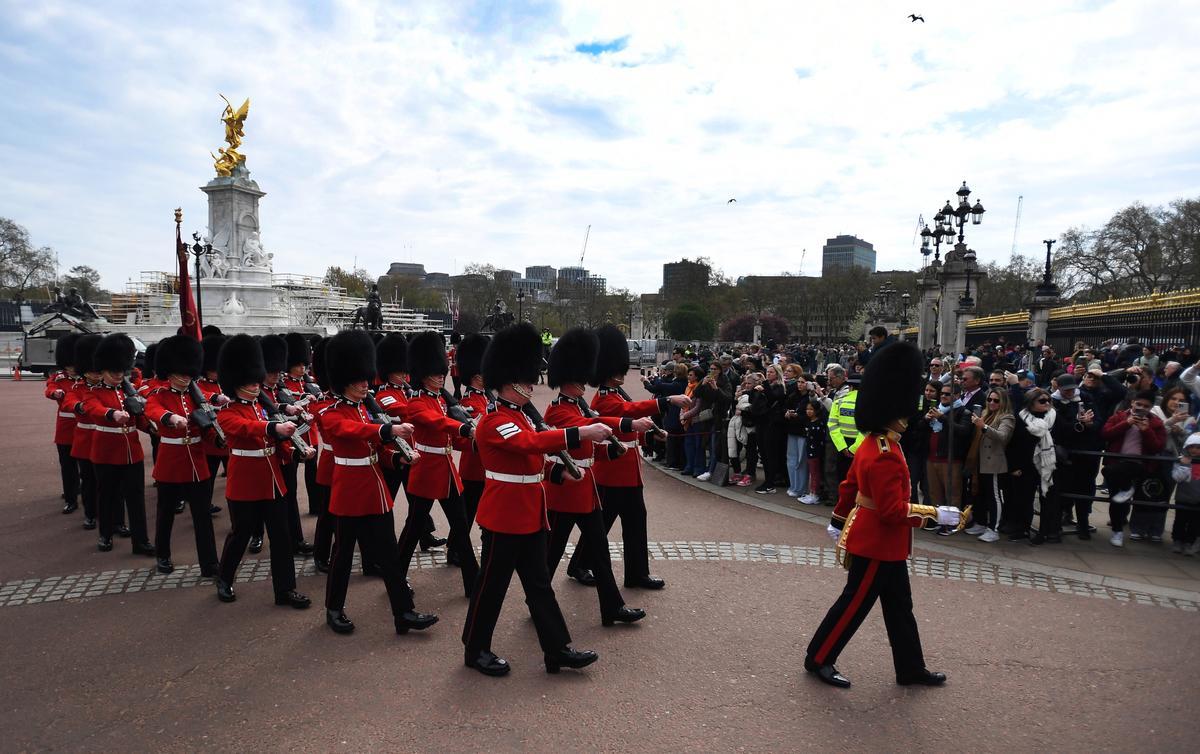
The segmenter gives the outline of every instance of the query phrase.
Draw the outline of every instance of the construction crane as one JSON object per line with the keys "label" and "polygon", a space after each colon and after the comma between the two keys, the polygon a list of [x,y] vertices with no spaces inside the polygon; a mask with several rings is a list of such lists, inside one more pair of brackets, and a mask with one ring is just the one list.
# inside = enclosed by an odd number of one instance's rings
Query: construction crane
{"label": "construction crane", "polygon": [[588,241],[590,234],[590,224],[589,224],[585,233],[585,239],[583,245],[579,262],[579,267],[583,268],[584,257],[586,253],[586,249]]}
{"label": "construction crane", "polygon": [[1017,254],[1018,233],[1020,224],[1023,204],[1023,195],[1019,195],[1018,200],[1018,205],[1016,215],[1011,253],[1012,257]]}
{"label": "construction crane", "polygon": [[799,270],[799,274],[803,277],[803,270],[804,262],[806,255],[806,248],[803,248],[800,260]]}

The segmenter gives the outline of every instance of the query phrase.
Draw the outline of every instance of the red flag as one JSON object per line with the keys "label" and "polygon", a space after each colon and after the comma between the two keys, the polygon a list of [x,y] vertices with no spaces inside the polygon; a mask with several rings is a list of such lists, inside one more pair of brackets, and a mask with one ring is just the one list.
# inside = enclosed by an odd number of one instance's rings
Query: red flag
{"label": "red flag", "polygon": [[180,228],[180,224],[177,222],[176,252],[179,271],[179,302],[181,318],[181,324],[180,333],[193,336],[197,341],[201,340],[201,325],[198,315],[195,301],[192,295],[188,271],[188,253],[186,244],[182,241]]}

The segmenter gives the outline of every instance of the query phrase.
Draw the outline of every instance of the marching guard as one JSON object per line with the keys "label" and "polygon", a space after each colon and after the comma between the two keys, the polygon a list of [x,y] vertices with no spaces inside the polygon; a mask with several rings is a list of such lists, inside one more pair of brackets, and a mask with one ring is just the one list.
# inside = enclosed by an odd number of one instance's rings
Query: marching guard
{"label": "marching guard", "polygon": [[479,569],[465,518],[461,481],[451,453],[453,448],[463,448],[470,444],[472,425],[448,417],[446,403],[441,395],[448,367],[444,341],[439,333],[430,331],[418,335],[409,343],[408,366],[412,381],[419,387],[407,406],[405,420],[414,426],[413,447],[421,456],[421,461],[410,468],[406,489],[409,510],[399,541],[402,565],[406,576],[419,539],[427,530],[426,521],[435,500],[439,500],[449,524],[448,549],[456,554],[461,572],[464,593],[469,597]]}
{"label": "marching guard", "polygon": [[[332,554],[335,521],[329,510],[333,473],[333,448],[323,436],[317,446],[315,485],[310,491],[310,504],[315,510],[317,517],[313,543],[315,568],[318,573],[328,573]],[[312,404],[312,412],[318,425],[321,421],[321,411],[336,400],[331,391],[325,359],[325,352],[330,339],[324,338],[313,344],[312,366],[314,379],[322,392],[322,397]]]}
{"label": "marching guard", "polygon": [[284,497],[286,489],[278,455],[292,450],[289,439],[297,428],[294,423],[269,421],[258,401],[266,373],[261,345],[249,335],[239,334],[230,337],[222,347],[218,361],[218,376],[222,391],[233,400],[221,411],[220,419],[230,450],[226,492],[232,528],[226,538],[221,556],[217,595],[222,602],[232,602],[237,598],[232,586],[239,565],[254,532],[263,528],[270,539],[270,568],[276,604],[302,609],[311,605],[308,597],[296,591],[295,572]]}
{"label": "marching guard", "polygon": [[[605,453],[598,454],[593,470],[602,507],[606,534],[618,517],[622,523],[625,586],[659,590],[665,585],[663,580],[649,574],[647,512],[644,500],[638,432],[617,430],[616,437],[631,451],[612,459]],[[634,402],[621,387],[630,366],[627,341],[623,333],[613,325],[604,325],[596,331],[599,342],[596,370],[590,383],[598,389],[591,403],[592,409],[601,416],[639,418],[663,414],[670,404],[685,408],[691,405],[691,399],[685,394]],[[595,578],[584,565],[591,556],[586,542],[577,548],[568,564],[567,575],[586,585],[594,585]]]}
{"label": "marching guard", "polygon": [[[307,338],[300,333],[290,332],[284,337],[287,344],[287,370],[282,379],[282,387],[290,393],[293,399],[302,399],[311,406],[316,397],[309,394],[306,387],[312,360],[312,346]],[[316,484],[317,457],[303,461],[305,487],[308,497],[308,515],[318,515],[314,505],[314,488]],[[299,434],[313,447],[318,448],[320,444],[319,430],[315,423]],[[316,411],[308,411],[314,415]]]}
{"label": "marching guard", "polygon": [[899,440],[921,395],[923,358],[912,343],[899,342],[886,346],[870,359],[858,395],[854,423],[864,438],[844,481],[840,484],[838,501],[828,530],[849,563],[846,586],[821,623],[808,646],[804,667],[824,682],[837,687],[850,687],[850,681],[835,668],[836,659],[879,599],[892,652],[897,684],[941,685],[947,676],[926,669],[912,603],[907,561],[911,555],[913,530],[920,527],[924,519],[936,520],[939,525],[956,526],[960,521],[960,511],[952,506],[911,505],[909,471]]}
{"label": "marching guard", "polygon": [[[476,423],[487,413],[490,401],[485,390],[481,373],[482,358],[490,341],[490,337],[477,334],[469,334],[460,341],[457,350],[457,361],[461,385],[461,405],[470,410]],[[466,525],[468,533],[474,522],[485,481],[483,468],[475,444],[470,444],[462,448],[460,455],[460,472],[462,481]]]}
{"label": "marching guard", "polygon": [[[578,447],[568,451],[585,478],[575,483],[546,484],[549,529],[547,564],[549,575],[553,576],[573,528],[579,527],[581,545],[585,542],[589,558],[583,565],[595,577],[603,626],[611,626],[618,622],[631,623],[646,617],[643,609],[626,607],[614,577],[606,536],[607,532],[594,477],[591,471],[595,453],[607,453],[609,458],[629,449],[615,442],[593,446],[591,441],[581,441]],[[596,335],[586,328],[576,328],[566,332],[552,348],[546,373],[548,386],[559,389],[559,396],[552,401],[545,413],[545,422],[555,428],[582,427],[599,421],[614,431],[641,432],[652,428],[654,422],[648,418],[627,418],[597,417],[583,402],[584,388],[594,371],[598,348]],[[565,466],[560,461],[547,467],[552,481],[565,473]]]}
{"label": "marching guard", "polygon": [[383,578],[393,614],[396,633],[404,634],[411,630],[424,630],[438,621],[437,616],[416,612],[402,571],[391,512],[394,502],[381,471],[383,466],[401,462],[388,445],[394,437],[411,436],[413,427],[407,424],[373,423],[362,403],[369,393],[370,382],[376,371],[375,346],[370,336],[363,331],[345,330],[329,339],[325,355],[330,384],[337,400],[320,411],[322,435],[332,449],[333,473],[329,511],[335,522],[335,538],[326,591],[326,622],[336,633],[351,633],[355,627],[344,611],[355,543],[359,545],[364,561],[371,561]]}
{"label": "marching guard", "polygon": [[62,485],[64,504],[62,510],[63,515],[73,513],[78,507],[81,471],[78,461],[72,457],[71,452],[77,417],[70,409],[69,399],[82,379],[74,367],[75,344],[81,336],[76,333],[68,333],[57,340],[55,347],[55,358],[58,371],[51,373],[47,379],[44,393],[46,398],[55,401],[57,406],[53,440],[56,447]]}
{"label": "marching guard", "polygon": [[96,530],[99,512],[98,491],[94,466],[91,461],[91,449],[95,426],[84,416],[83,405],[87,393],[101,381],[94,364],[94,351],[104,336],[99,334],[87,334],[79,337],[74,346],[74,357],[75,371],[82,378],[73,385],[70,393],[64,401],[65,410],[73,412],[78,417],[72,435],[70,456],[78,463],[80,476],[80,496],[84,511],[83,529]]}
{"label": "marching guard", "polygon": [[[230,398],[222,393],[218,382],[217,365],[219,352],[227,337],[218,332],[203,336],[201,343],[203,354],[202,376],[195,381],[205,399],[218,411],[230,402]],[[223,464],[227,467],[228,459],[228,448],[217,443],[213,433],[205,433],[202,437],[201,445],[209,472],[206,488],[210,514],[215,515],[223,509],[211,501],[218,472]]]}
{"label": "marching guard", "polygon": [[136,348],[132,340],[122,332],[107,335],[97,344],[93,355],[94,367],[100,374],[100,383],[85,391],[83,398],[83,416],[93,428],[90,456],[95,471],[98,493],[98,513],[100,532],[98,550],[107,552],[113,549],[112,539],[120,520],[122,501],[127,511],[133,554],[155,556],[155,549],[148,538],[144,499],[144,456],[137,430],[149,427],[144,416],[136,416],[126,408],[123,386],[134,363]]}
{"label": "marching guard", "polygon": [[201,444],[202,432],[192,416],[199,407],[189,393],[192,381],[199,377],[203,364],[203,347],[193,337],[178,334],[157,343],[154,372],[165,376],[166,385],[152,389],[147,400],[146,416],[159,427],[160,444],[152,475],[158,485],[155,546],[158,572],[166,574],[175,570],[171,558],[171,535],[178,504],[184,503],[190,507],[198,556],[203,577],[217,577],[219,566],[211,513],[210,471]]}
{"label": "marching guard", "polygon": [[514,569],[518,573],[543,653],[546,671],[554,674],[562,667],[581,668],[598,660],[596,652],[576,650],[570,647],[571,638],[553,591],[547,566],[547,508],[543,485],[545,454],[579,447],[583,441],[604,441],[612,432],[601,423],[539,433],[521,408],[530,401],[542,365],[540,337],[530,323],[522,323],[502,329],[492,340],[483,358],[482,371],[487,388],[499,391],[495,409],[480,420],[475,437],[487,480],[476,517],[482,531],[482,568],[471,598],[462,636],[465,665],[489,676],[507,675],[511,665],[492,651],[493,634]]}
{"label": "marching guard", "polygon": [[[291,394],[284,385],[283,376],[286,370],[289,350],[284,336],[268,335],[260,339],[266,373],[263,384],[263,392],[276,403],[285,415],[300,417],[303,421],[297,425],[296,433],[303,441],[311,426],[311,416],[295,405]],[[284,480],[285,490],[284,496],[286,519],[291,536],[293,553],[301,555],[312,555],[313,546],[305,540],[299,512],[298,495],[298,469],[302,460],[292,442],[285,444],[287,451],[280,454],[279,461]],[[263,531],[260,527],[250,545],[250,552],[261,552]]]}

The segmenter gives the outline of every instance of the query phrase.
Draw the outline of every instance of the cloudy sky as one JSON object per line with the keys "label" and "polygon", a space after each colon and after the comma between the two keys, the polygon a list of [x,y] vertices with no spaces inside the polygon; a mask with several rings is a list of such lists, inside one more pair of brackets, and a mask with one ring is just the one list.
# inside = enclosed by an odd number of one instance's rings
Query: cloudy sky
{"label": "cloudy sky", "polygon": [[585,266],[638,293],[658,289],[662,262],[705,255],[730,274],[818,273],[824,238],[851,232],[876,244],[880,269],[911,269],[920,263],[913,237],[918,215],[931,216],[965,179],[989,212],[968,239],[983,260],[1005,260],[1012,248],[1018,195],[1025,197],[1017,248],[1029,254],[1071,225],[1096,225],[1130,202],[1161,203],[1200,192],[1200,18],[1196,2],[1163,0],[856,3],[555,2],[80,2],[0,0],[0,214],[27,226],[36,242],[57,248],[62,267],[90,263],[118,291],[137,271],[171,268],[172,208],[184,207],[186,232],[206,224],[205,196],[197,189],[213,175],[211,152],[222,144],[220,91],[236,103],[252,98],[243,151],[262,190],[263,243],[276,257],[275,271],[320,274],[329,264],[360,265],[379,275],[392,260],[421,262],[427,270],[453,272],[474,261],[509,268],[577,264],[586,226],[592,225]]}

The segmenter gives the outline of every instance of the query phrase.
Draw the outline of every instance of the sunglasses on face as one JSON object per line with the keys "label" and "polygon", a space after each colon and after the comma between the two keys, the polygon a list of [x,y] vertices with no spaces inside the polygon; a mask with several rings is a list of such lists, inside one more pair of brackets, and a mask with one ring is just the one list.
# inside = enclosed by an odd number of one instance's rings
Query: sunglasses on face
{"label": "sunglasses on face", "polygon": [[1001,403],[1000,399],[996,398],[988,398],[986,402],[990,404],[992,403],[999,404]]}
{"label": "sunglasses on face", "polygon": [[1040,398],[1035,401],[1036,404],[1047,404],[1051,401],[1047,398]]}

